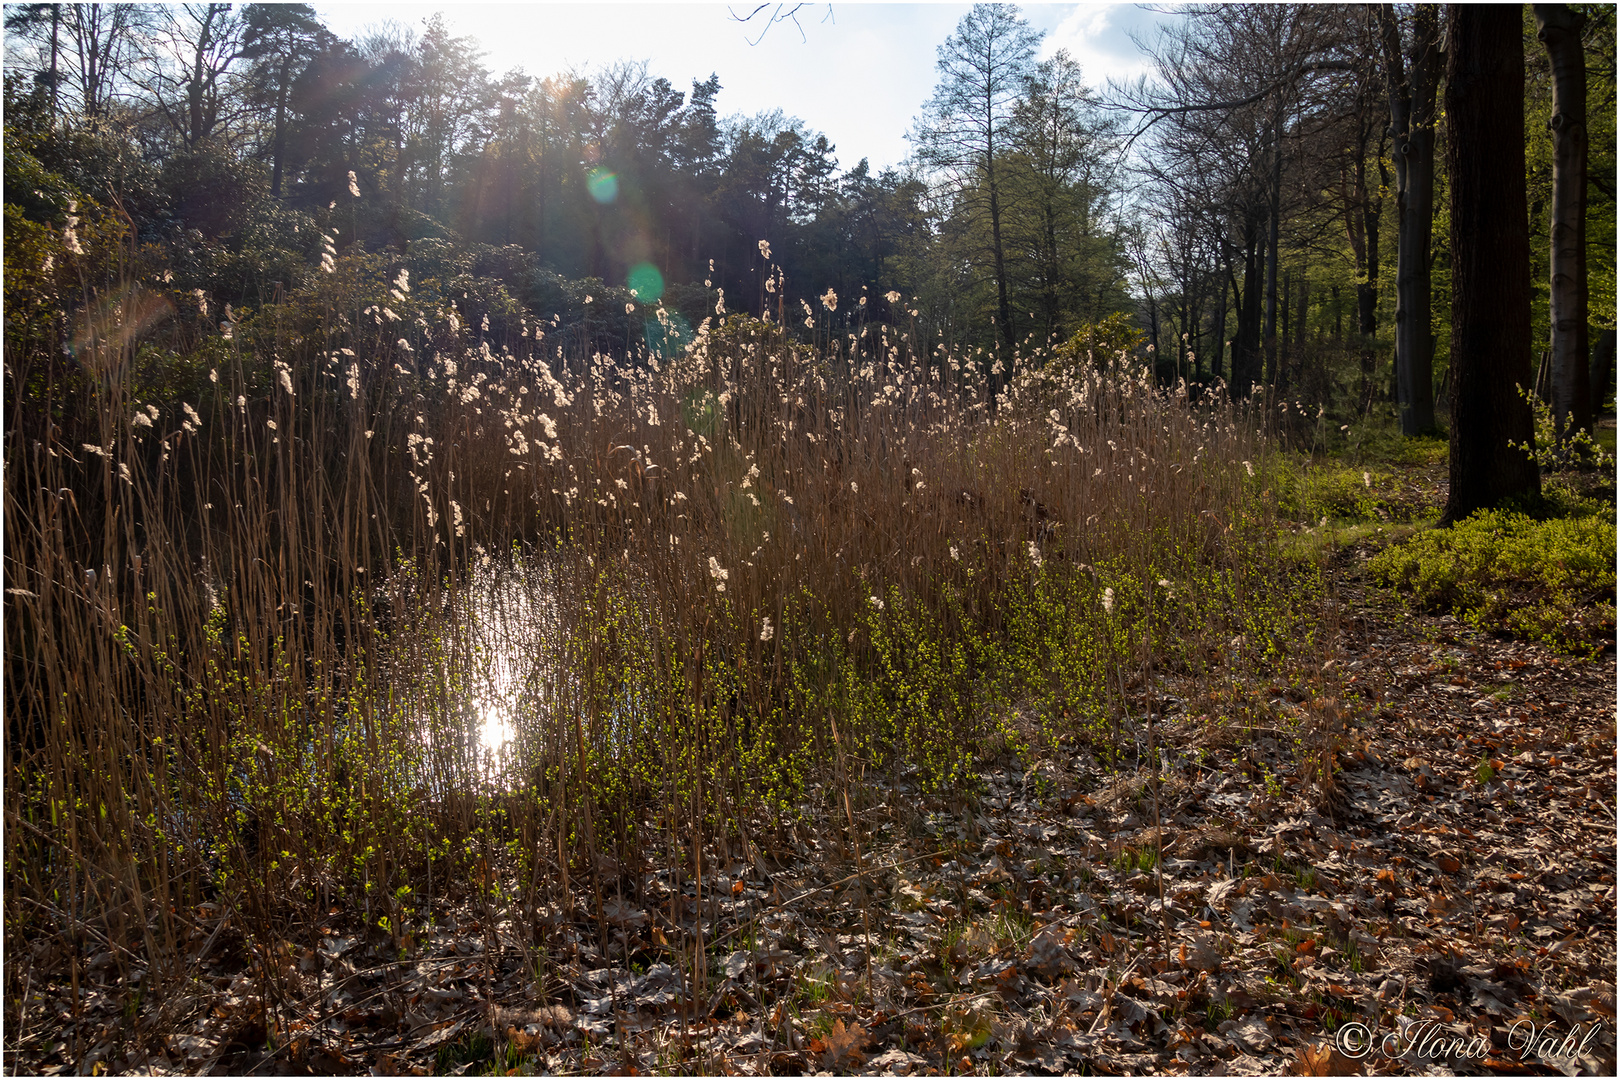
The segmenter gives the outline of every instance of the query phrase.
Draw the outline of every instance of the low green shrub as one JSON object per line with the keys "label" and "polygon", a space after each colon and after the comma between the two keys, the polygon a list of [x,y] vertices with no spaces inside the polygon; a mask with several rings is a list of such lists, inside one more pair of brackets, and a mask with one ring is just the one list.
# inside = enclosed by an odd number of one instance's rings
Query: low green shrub
{"label": "low green shrub", "polygon": [[1449,450],[1448,438],[1442,433],[1431,433],[1414,437],[1403,434],[1393,408],[1388,412],[1375,412],[1342,428],[1344,459],[1352,464],[1363,465],[1372,463],[1410,467],[1430,466],[1445,463]]}
{"label": "low green shrub", "polygon": [[1282,456],[1268,463],[1263,485],[1274,494],[1278,510],[1284,517],[1314,525],[1325,519],[1340,524],[1410,522],[1433,512],[1433,508],[1415,489],[1403,484],[1401,477],[1385,469],[1348,466],[1333,462],[1317,465],[1295,464]]}
{"label": "low green shrub", "polygon": [[1616,530],[1612,513],[1597,513],[1595,504],[1579,515],[1540,521],[1515,511],[1484,510],[1448,529],[1425,532],[1376,556],[1368,566],[1380,583],[1410,592],[1416,605],[1428,611],[1452,611],[1473,625],[1581,653],[1594,653],[1612,639],[1615,622],[1615,564]]}

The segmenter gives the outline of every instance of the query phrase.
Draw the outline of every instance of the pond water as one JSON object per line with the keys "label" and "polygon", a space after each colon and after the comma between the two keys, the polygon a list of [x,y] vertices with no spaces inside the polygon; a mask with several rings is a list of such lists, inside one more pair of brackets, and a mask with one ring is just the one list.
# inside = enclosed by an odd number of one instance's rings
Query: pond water
{"label": "pond water", "polygon": [[455,767],[439,772],[441,782],[453,783],[456,776],[485,788],[506,789],[526,780],[531,765],[574,753],[576,719],[596,715],[602,727],[585,720],[588,739],[622,743],[649,721],[652,712],[648,687],[625,673],[608,700],[593,702],[571,657],[578,650],[559,608],[570,587],[567,577],[547,562],[522,560],[478,569],[451,602],[448,621],[437,628],[444,645],[432,691],[433,705],[419,712],[426,758],[453,761]]}
{"label": "pond water", "polygon": [[[592,707],[576,663],[561,599],[569,595],[568,578],[545,560],[483,561],[453,589],[442,604],[426,600],[409,578],[401,579],[406,615],[390,633],[382,659],[384,698],[373,714],[381,720],[380,739],[405,751],[384,769],[404,788],[422,788],[435,800],[455,792],[508,790],[530,782],[533,766],[575,754],[576,718],[596,715],[597,725],[586,719],[587,739],[620,742],[647,722],[652,712],[647,686],[625,675],[616,693]],[[366,729],[340,716],[335,720],[337,740],[366,740]]]}
{"label": "pond water", "polygon": [[414,710],[429,764],[451,765],[447,773],[468,772],[481,784],[501,788],[509,787],[523,770],[524,749],[535,749],[545,720],[551,713],[565,673],[554,580],[542,567],[520,563],[503,566],[481,565],[452,598],[447,623],[436,628],[443,645],[432,700]]}

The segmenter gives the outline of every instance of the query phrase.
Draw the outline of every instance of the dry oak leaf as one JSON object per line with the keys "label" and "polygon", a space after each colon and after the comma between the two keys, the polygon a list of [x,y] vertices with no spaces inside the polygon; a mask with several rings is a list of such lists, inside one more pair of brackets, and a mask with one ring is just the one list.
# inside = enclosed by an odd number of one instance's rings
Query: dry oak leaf
{"label": "dry oak leaf", "polygon": [[1197,931],[1186,936],[1179,949],[1179,960],[1183,967],[1189,968],[1208,973],[1214,973],[1220,969],[1222,961],[1215,935],[1206,931]]}
{"label": "dry oak leaf", "polygon": [[1035,973],[1050,978],[1055,978],[1075,972],[1078,965],[1066,947],[1065,934],[1061,926],[1049,925],[1035,934],[1025,954],[1025,965]]}
{"label": "dry oak leaf", "polygon": [[394,1076],[423,1075],[426,1070],[406,1063],[395,1055],[385,1053],[379,1057],[369,1070],[369,1074],[375,1076]]}
{"label": "dry oak leaf", "polygon": [[1246,1022],[1236,1023],[1230,1020],[1224,1022],[1219,1026],[1224,1029],[1221,1034],[1227,1034],[1242,1045],[1257,1053],[1262,1053],[1276,1040],[1270,1029],[1263,1019],[1251,1016]]}
{"label": "dry oak leaf", "polygon": [[1301,1076],[1341,1076],[1361,1074],[1361,1064],[1341,1055],[1329,1041],[1316,1046],[1306,1044],[1297,1049],[1297,1058],[1291,1074]]}
{"label": "dry oak leaf", "polygon": [[862,1048],[869,1036],[861,1025],[853,1023],[846,1027],[842,1020],[837,1020],[825,1040],[812,1040],[811,1049],[821,1053],[825,1067],[836,1072],[846,1072],[864,1063],[865,1057]]}

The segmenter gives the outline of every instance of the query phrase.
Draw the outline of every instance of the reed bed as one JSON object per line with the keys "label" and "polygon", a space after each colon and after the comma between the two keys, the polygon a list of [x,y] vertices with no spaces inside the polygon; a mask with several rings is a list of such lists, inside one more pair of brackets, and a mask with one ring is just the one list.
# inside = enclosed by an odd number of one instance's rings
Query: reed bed
{"label": "reed bed", "polygon": [[[6,441],[6,941],[8,1002],[23,999],[31,972],[70,968],[75,1003],[84,965],[103,955],[135,993],[178,1001],[224,910],[270,985],[285,968],[280,948],[344,905],[403,950],[446,903],[473,899],[541,949],[576,910],[601,929],[590,949],[614,955],[605,905],[654,869],[709,890],[725,865],[773,851],[805,815],[877,799],[902,778],[924,790],[968,792],[984,755],[1082,744],[1124,763],[1143,759],[1144,679],[1161,669],[1215,684],[1271,662],[1300,634],[1256,479],[1267,451],[1255,410],[1215,392],[1159,387],[1126,356],[1063,364],[1039,352],[1002,361],[923,346],[912,328],[835,321],[836,297],[805,308],[806,331],[718,311],[681,348],[598,354],[520,312],[489,320],[412,293],[409,274],[375,256],[333,261],[334,279],[360,283],[345,304],[267,306],[154,362],[125,329],[139,286],[87,317],[69,373],[30,372],[28,412],[14,410]],[[671,314],[640,304],[634,316],[667,328]]]}

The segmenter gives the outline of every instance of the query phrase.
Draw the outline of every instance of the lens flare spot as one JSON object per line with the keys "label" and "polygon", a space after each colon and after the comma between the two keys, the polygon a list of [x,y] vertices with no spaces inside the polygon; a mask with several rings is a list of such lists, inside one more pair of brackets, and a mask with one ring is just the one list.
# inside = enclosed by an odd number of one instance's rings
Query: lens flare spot
{"label": "lens flare spot", "polygon": [[656,303],[662,295],[664,288],[664,279],[660,271],[649,262],[642,262],[633,266],[629,271],[627,278],[627,286],[636,293],[637,300],[644,304]]}
{"label": "lens flare spot", "polygon": [[82,314],[71,342],[71,351],[80,361],[93,369],[99,364],[116,362],[116,357],[164,318],[173,313],[173,305],[164,297],[138,285],[109,296]]}
{"label": "lens flare spot", "polygon": [[653,318],[647,319],[644,324],[645,338],[648,349],[662,360],[681,354],[692,338],[691,326],[686,319],[677,313],[669,313],[664,321]]}
{"label": "lens flare spot", "polygon": [[587,188],[593,199],[600,204],[610,204],[616,200],[619,185],[617,175],[605,169],[592,169],[587,178]]}

